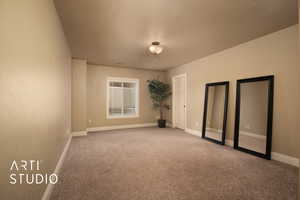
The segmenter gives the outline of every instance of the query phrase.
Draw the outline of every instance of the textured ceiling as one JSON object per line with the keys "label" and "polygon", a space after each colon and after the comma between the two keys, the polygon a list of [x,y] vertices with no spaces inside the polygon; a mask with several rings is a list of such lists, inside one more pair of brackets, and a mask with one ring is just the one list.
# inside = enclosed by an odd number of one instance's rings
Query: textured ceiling
{"label": "textured ceiling", "polygon": [[[64,27],[67,38],[70,45],[73,57],[87,59],[88,63],[112,66],[163,70],[172,67],[178,66],[209,55],[292,25],[297,24],[297,0],[146,0],[55,0],[56,6]],[[148,47],[152,41],[160,41],[165,48],[162,54],[157,56],[149,54]]]}

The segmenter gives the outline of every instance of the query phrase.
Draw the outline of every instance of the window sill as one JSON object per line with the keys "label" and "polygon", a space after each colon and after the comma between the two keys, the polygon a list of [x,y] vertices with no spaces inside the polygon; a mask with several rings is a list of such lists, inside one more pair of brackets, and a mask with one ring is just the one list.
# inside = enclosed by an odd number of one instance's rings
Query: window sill
{"label": "window sill", "polygon": [[120,119],[133,118],[139,118],[139,115],[135,115],[131,116],[108,116],[105,118],[110,119]]}

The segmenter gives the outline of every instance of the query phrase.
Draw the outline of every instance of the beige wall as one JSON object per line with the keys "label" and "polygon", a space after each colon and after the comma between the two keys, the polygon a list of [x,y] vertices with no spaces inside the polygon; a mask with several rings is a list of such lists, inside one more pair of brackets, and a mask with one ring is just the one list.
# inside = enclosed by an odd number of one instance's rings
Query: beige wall
{"label": "beige wall", "polygon": [[[223,81],[230,81],[228,120],[228,138],[232,140],[234,131],[235,100],[236,80],[244,78],[275,74],[274,112],[273,139],[273,151],[296,157],[298,152],[300,137],[299,131],[300,127],[299,123],[300,113],[300,95],[299,90],[300,78],[298,39],[298,27],[297,25],[285,29],[237,46],[232,48],[170,70],[168,72],[168,77],[183,73],[187,73],[187,89],[187,110],[188,114],[187,119],[187,127],[192,129],[201,130],[203,111],[203,103],[204,99],[205,83]],[[198,121],[199,126],[195,125]],[[172,116],[170,112],[169,119]]]}
{"label": "beige wall", "polygon": [[86,99],[87,93],[87,64],[85,60],[72,59],[72,112],[71,110],[72,115],[72,132],[85,131],[86,131],[87,125],[86,116],[87,118],[87,103]]}
{"label": "beige wall", "polygon": [[[88,65],[87,74],[87,113],[88,127],[96,127],[118,125],[136,124],[147,123],[154,123],[159,115],[157,111],[153,110],[152,103],[148,90],[147,85],[147,80],[155,78],[160,78],[161,80],[165,80],[165,73],[157,71],[142,70],[123,68],[110,67],[104,66]],[[107,77],[123,77],[130,78],[139,79],[139,97],[140,95],[139,103],[140,107],[139,110],[139,118],[112,119],[106,119],[106,81]]]}
{"label": "beige wall", "polygon": [[39,185],[10,185],[8,179],[10,172],[9,170],[13,160],[41,160],[41,173],[53,173],[56,164],[66,142],[69,136],[70,124],[70,55],[63,31],[54,6],[52,0],[28,0],[24,1],[16,0],[1,0],[0,5],[0,87],[1,94],[0,103],[0,128],[1,126],[0,153],[1,162],[0,167],[0,199],[21,200],[26,200],[41,199],[43,193],[45,189],[45,184]]}

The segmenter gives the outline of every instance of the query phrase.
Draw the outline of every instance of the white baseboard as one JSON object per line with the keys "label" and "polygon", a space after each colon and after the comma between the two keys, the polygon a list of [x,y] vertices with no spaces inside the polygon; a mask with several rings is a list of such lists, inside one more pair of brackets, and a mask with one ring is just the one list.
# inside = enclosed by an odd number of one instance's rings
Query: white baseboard
{"label": "white baseboard", "polygon": [[257,134],[256,133],[252,133],[244,131],[239,131],[241,135],[243,135],[253,137],[259,139],[266,139],[266,136]]}
{"label": "white baseboard", "polygon": [[[271,152],[271,159],[277,161],[291,165],[297,167],[299,167],[299,160],[300,159],[293,157],[283,154],[275,152]],[[233,141],[228,139],[227,141],[226,139],[226,145],[233,147],[234,142]]]}
{"label": "white baseboard", "polygon": [[190,129],[186,128],[185,131],[186,132],[193,135],[201,137],[202,136],[202,132],[198,130]]}
{"label": "white baseboard", "polygon": [[[191,129],[185,129],[185,133],[186,132],[193,135],[197,136],[202,137],[202,132],[197,130]],[[225,141],[225,145],[233,147],[233,140],[226,139]],[[216,129],[212,130],[214,131],[218,130]]]}
{"label": "white baseboard", "polygon": [[[185,129],[185,133],[186,132],[193,135],[200,137],[202,137],[202,132],[198,130],[190,129]],[[225,145],[233,147],[233,141],[231,140],[226,139],[225,141]]]}
{"label": "white baseboard", "polygon": [[166,126],[170,128],[172,128],[173,127],[172,123],[166,123]]}
{"label": "white baseboard", "polygon": [[[298,163],[300,162],[298,158],[293,157],[279,153],[275,152],[272,152],[271,155],[272,160],[278,161],[284,163],[294,166],[299,167],[300,164]],[[185,133],[186,131],[187,133],[201,137],[201,131],[196,130],[192,129],[185,129]],[[226,139],[225,143],[228,147],[229,146],[233,147],[234,143],[233,140],[227,139]]]}
{"label": "white baseboard", "polygon": [[224,131],[220,129],[210,128],[206,128],[207,131],[211,131],[219,133],[222,133]]}
{"label": "white baseboard", "polygon": [[133,128],[150,127],[157,126],[157,124],[155,123],[146,123],[142,124],[137,124],[123,125],[107,126],[99,127],[95,127],[89,128],[88,127],[87,132],[92,132],[105,131],[109,130],[126,129]]}
{"label": "white baseboard", "polygon": [[272,160],[274,160],[288,164],[292,165],[296,167],[299,167],[299,159],[297,158],[286,155],[280,153],[274,152],[272,152],[271,155]]}
{"label": "white baseboard", "polygon": [[225,145],[232,147],[234,146],[234,144],[233,140],[227,139],[225,141]]}
{"label": "white baseboard", "polygon": [[[70,145],[72,137],[72,135],[71,134],[65,146],[57,163],[56,167],[54,171],[54,173],[58,175],[62,167],[65,157]],[[42,200],[49,200],[54,187],[54,185],[50,183],[47,186],[45,191],[42,197]]]}
{"label": "white baseboard", "polygon": [[72,136],[74,137],[81,136],[87,136],[87,131],[79,131],[77,132],[72,132]]}

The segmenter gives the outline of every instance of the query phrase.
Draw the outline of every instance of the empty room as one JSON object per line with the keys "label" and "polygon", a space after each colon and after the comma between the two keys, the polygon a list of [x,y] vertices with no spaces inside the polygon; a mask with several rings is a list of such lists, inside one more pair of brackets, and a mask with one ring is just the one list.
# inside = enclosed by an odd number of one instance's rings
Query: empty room
{"label": "empty room", "polygon": [[300,145],[300,51],[299,2],[295,0],[149,0],[0,0],[0,159],[0,200],[220,200],[300,200],[299,171]]}

